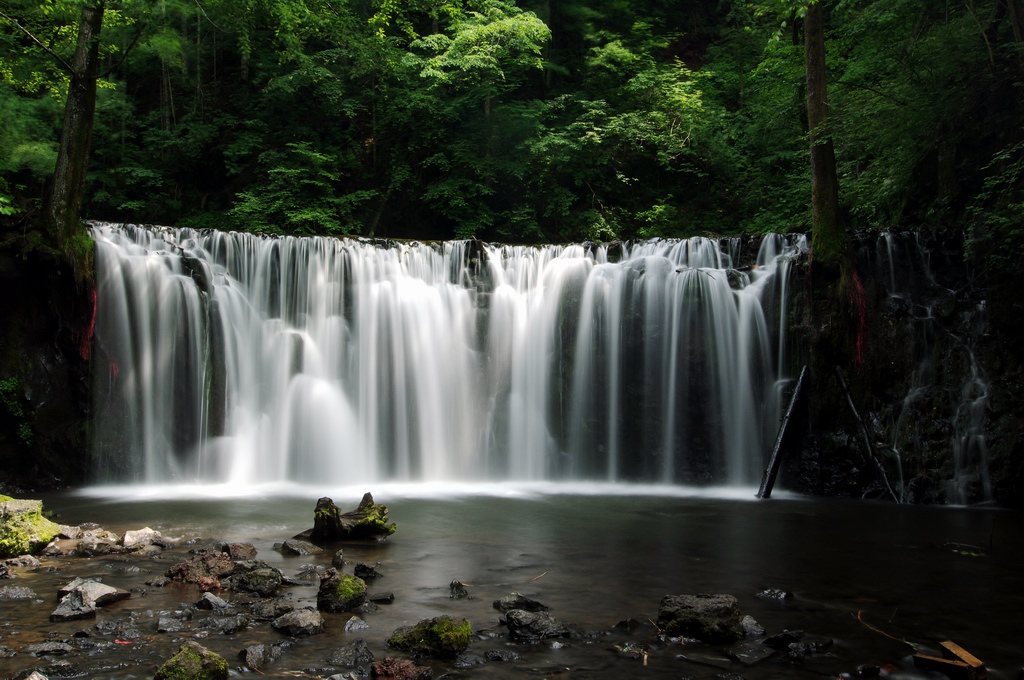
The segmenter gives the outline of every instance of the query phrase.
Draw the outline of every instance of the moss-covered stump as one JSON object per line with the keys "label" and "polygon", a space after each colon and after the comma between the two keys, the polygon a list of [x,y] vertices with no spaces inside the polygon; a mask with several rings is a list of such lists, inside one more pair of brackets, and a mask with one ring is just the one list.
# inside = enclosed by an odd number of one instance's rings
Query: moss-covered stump
{"label": "moss-covered stump", "polygon": [[14,499],[7,496],[0,496],[0,558],[14,557],[39,551],[59,534],[60,526],[42,516],[42,501]]}
{"label": "moss-covered stump", "polygon": [[350,611],[360,606],[366,601],[367,585],[363,580],[352,575],[338,573],[337,569],[332,567],[324,572],[322,576],[317,596],[317,606],[320,611],[337,612]]}
{"label": "moss-covered stump", "polygon": [[427,620],[422,620],[414,626],[399,627],[386,641],[389,647],[421,656],[444,659],[456,657],[467,649],[472,631],[470,623],[467,619],[458,619],[448,616],[442,616]]}
{"label": "moss-covered stump", "polygon": [[189,641],[182,646],[177,653],[160,667],[154,676],[154,680],[226,680],[229,676],[229,666],[227,661],[222,657],[197,643]]}
{"label": "moss-covered stump", "polygon": [[366,492],[356,510],[343,514],[330,497],[319,498],[314,513],[314,525],[312,529],[299,534],[295,538],[319,542],[368,539],[382,541],[396,531],[396,525],[389,522],[388,509],[385,505],[375,503],[371,494]]}

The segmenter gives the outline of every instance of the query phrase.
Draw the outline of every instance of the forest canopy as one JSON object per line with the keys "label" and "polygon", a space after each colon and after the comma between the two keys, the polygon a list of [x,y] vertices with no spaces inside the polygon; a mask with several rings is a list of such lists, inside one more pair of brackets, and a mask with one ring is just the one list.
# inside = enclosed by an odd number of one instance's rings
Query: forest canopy
{"label": "forest canopy", "polygon": [[[82,215],[92,219],[284,233],[550,242],[809,229],[810,172],[802,23],[808,5],[790,0],[411,0],[3,0],[0,4],[0,214],[7,224],[29,224],[39,214],[56,158],[69,77],[60,64],[72,55],[84,5],[103,6],[95,112]],[[842,211],[853,229],[958,225],[971,231],[973,244],[1008,265],[1020,261],[1024,170],[1021,86],[1024,79],[1024,4],[1019,0],[973,0],[923,3],[916,0],[820,0],[824,14],[830,138],[834,145]]]}

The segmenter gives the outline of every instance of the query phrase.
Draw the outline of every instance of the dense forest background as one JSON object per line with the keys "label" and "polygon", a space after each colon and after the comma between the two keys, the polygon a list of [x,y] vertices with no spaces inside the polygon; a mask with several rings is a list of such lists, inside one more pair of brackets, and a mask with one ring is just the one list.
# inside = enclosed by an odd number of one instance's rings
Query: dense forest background
{"label": "dense forest background", "polygon": [[[89,0],[0,1],[0,213],[27,239],[55,161],[69,76],[59,61],[73,54],[83,4],[104,7],[95,123],[83,213],[86,218],[284,233],[549,242],[810,229],[810,179],[802,21],[807,3],[784,0],[415,0]],[[830,121],[843,208],[851,228],[957,225],[971,230],[973,248],[985,247],[995,266],[1016,264],[1024,247],[1019,216],[1024,193],[1024,129],[1021,124],[1024,59],[1024,6],[1020,0],[824,0]]]}

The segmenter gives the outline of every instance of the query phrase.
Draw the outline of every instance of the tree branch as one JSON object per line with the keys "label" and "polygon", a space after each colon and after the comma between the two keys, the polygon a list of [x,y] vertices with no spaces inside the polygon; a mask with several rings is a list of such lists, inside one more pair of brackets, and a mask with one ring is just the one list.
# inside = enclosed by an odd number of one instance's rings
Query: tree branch
{"label": "tree branch", "polygon": [[15,19],[3,12],[0,12],[0,17],[11,23],[24,33],[35,43],[55,60],[56,60],[63,70],[67,71],[70,75],[74,75],[74,71],[71,65],[41,41],[30,31],[22,25]]}
{"label": "tree branch", "polygon": [[131,42],[116,63],[100,75],[94,76],[97,80],[105,78],[117,69],[123,64],[127,57],[134,48],[138,42],[148,25],[144,24],[139,29]]}

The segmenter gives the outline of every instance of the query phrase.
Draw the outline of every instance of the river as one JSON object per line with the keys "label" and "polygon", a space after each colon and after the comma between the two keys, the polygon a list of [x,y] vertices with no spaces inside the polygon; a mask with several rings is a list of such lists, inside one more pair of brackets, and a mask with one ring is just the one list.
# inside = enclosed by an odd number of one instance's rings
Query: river
{"label": "river", "polygon": [[[344,545],[348,573],[357,561],[373,565],[384,575],[369,590],[394,592],[395,601],[364,617],[370,628],[355,634],[342,632],[349,614],[325,614],[326,633],[297,641],[278,662],[262,670],[267,677],[326,677],[351,670],[329,667],[330,653],[361,636],[378,659],[390,653],[384,641],[396,627],[443,614],[468,618],[476,634],[468,652],[479,657],[492,650],[516,651],[521,659],[461,668],[450,662],[433,664],[435,677],[541,678],[699,678],[736,677],[756,679],[856,676],[859,667],[877,666],[894,678],[933,678],[913,668],[914,645],[934,654],[940,640],[953,640],[987,663],[992,678],[1016,678],[1024,662],[1019,639],[1020,612],[1024,610],[1024,514],[992,508],[898,506],[872,502],[781,495],[768,501],[752,501],[753,489],[696,492],[681,488],[616,485],[384,485],[371,489],[377,502],[387,504],[399,529],[387,542]],[[206,612],[194,612],[183,633],[156,633],[160,612],[184,611],[202,595],[194,586],[149,587],[145,583],[188,555],[184,544],[157,557],[53,558],[9,583],[34,589],[37,600],[0,600],[0,646],[18,654],[0,659],[0,677],[14,677],[29,668],[64,664],[62,673],[97,678],[147,678],[188,637],[227,657],[237,674],[245,673],[237,654],[248,644],[285,640],[265,623],[229,636],[199,630]],[[294,577],[306,564],[329,566],[333,550],[316,557],[284,557],[273,546],[312,525],[313,506],[322,489],[274,488],[237,497],[218,487],[121,487],[64,493],[43,498],[64,524],[95,522],[117,532],[149,526],[167,535],[208,542],[250,541],[260,557]],[[728,593],[772,635],[787,629],[807,631],[807,640],[833,643],[797,662],[781,653],[749,667],[725,657],[726,648],[659,640],[654,623],[664,594]],[[578,632],[568,641],[512,644],[491,602],[514,590],[550,606],[552,615]],[[133,597],[100,610],[98,620],[49,624],[58,587],[76,576],[93,577],[133,592]],[[25,654],[25,646],[45,639],[69,641],[75,651],[58,659]],[[121,645],[93,625],[134,618],[140,636]],[[285,591],[297,606],[315,605],[316,579]],[[336,489],[333,498],[345,510],[353,509],[364,489]],[[648,649],[647,665],[616,650],[631,643]],[[779,601],[756,596],[767,587],[789,590],[794,597]],[[464,582],[470,597],[451,599],[450,581]],[[632,618],[640,624],[631,634],[615,630],[615,623]],[[983,550],[955,550],[948,544],[970,544]]]}

